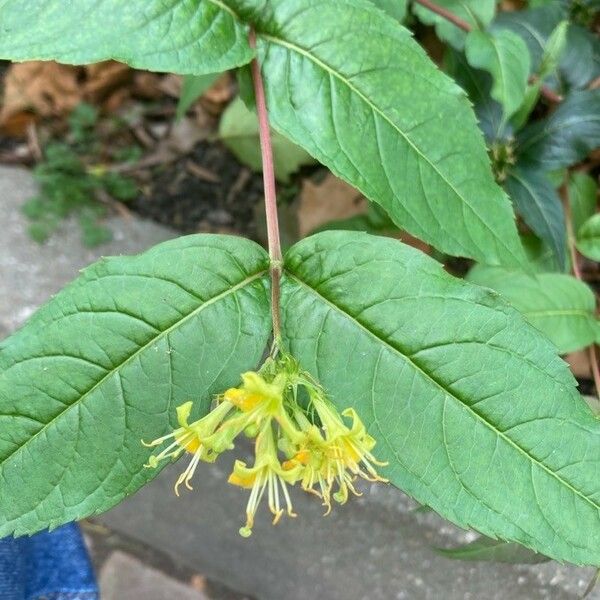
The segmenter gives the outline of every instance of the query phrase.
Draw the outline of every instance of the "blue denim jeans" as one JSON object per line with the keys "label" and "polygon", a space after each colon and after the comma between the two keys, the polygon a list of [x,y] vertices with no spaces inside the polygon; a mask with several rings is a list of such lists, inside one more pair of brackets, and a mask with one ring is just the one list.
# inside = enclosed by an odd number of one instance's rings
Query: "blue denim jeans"
{"label": "blue denim jeans", "polygon": [[0,540],[0,600],[97,600],[99,596],[92,567],[79,529],[76,524],[69,524],[50,532],[41,532],[31,537],[9,538]]}

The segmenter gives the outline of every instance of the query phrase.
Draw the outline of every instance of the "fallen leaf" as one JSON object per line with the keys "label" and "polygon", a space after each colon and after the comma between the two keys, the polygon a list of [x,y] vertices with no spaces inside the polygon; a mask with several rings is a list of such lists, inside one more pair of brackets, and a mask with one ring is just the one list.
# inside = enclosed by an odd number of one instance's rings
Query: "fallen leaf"
{"label": "fallen leaf", "polygon": [[365,212],[368,205],[366,200],[358,190],[329,173],[321,183],[315,183],[309,179],[304,179],[297,209],[298,231],[300,237],[304,237],[317,228],[331,221],[345,219]]}
{"label": "fallen leaf", "polygon": [[30,112],[43,117],[57,116],[70,112],[81,100],[81,87],[78,81],[78,73],[81,69],[52,62],[35,61],[10,65],[5,77],[4,86],[4,93],[0,115],[0,128],[12,118],[22,113]]}
{"label": "fallen leaf", "polygon": [[85,78],[81,95],[83,99],[95,105],[102,104],[116,91],[131,84],[133,80],[133,70],[126,65],[113,61],[108,61],[91,65],[85,67]]}
{"label": "fallen leaf", "polygon": [[583,350],[566,355],[564,358],[570,366],[575,377],[585,379],[589,379],[592,375],[589,354],[586,350]]}
{"label": "fallen leaf", "polygon": [[68,114],[79,104],[84,101],[100,106],[112,112],[131,97],[134,72],[130,67],[114,61],[108,61],[82,67],[64,65],[49,61],[31,61],[11,65],[6,73],[4,83],[4,91],[0,113],[0,127],[5,134],[16,136],[22,136],[31,122],[36,118],[61,117]]}
{"label": "fallen leaf", "polygon": [[154,100],[159,98],[164,95],[165,92],[162,86],[163,81],[169,77],[178,77],[169,75],[164,77],[155,73],[144,71],[135,71],[133,76],[132,93],[133,96],[149,100]]}

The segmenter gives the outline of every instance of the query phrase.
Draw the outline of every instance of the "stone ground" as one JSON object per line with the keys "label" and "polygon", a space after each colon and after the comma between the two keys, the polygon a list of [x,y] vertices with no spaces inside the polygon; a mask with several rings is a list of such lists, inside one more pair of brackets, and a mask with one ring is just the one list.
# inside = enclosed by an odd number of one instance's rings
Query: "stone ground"
{"label": "stone ground", "polygon": [[[243,517],[245,495],[225,482],[231,464],[218,464],[199,470],[195,478],[197,490],[178,499],[171,493],[178,466],[167,468],[154,482],[109,512],[83,525],[101,586],[102,600],[312,600],[426,600],[443,598],[449,600],[575,600],[580,597],[594,571],[551,562],[532,566],[450,561],[435,552],[434,547],[449,547],[473,538],[470,533],[457,529],[433,514],[415,512],[415,504],[396,489],[381,486],[364,489],[364,495],[323,519],[320,505],[302,493],[293,498],[299,517],[272,528],[264,515],[258,521],[252,539],[242,539],[236,534]],[[170,230],[136,219],[114,221],[115,240],[96,251],[82,249],[76,225],[70,223],[44,247],[29,241],[19,207],[35,190],[28,172],[0,166],[0,339],[20,325],[35,309],[99,255],[137,252],[174,235]],[[588,598],[600,599],[598,590]]]}

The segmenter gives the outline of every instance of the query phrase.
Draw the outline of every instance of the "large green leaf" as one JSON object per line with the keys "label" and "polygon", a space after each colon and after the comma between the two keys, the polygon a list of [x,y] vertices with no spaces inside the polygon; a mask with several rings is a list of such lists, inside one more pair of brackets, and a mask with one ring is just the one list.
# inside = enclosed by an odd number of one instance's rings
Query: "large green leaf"
{"label": "large green leaf", "polygon": [[598,187],[596,181],[590,176],[585,173],[579,172],[575,172],[570,174],[568,186],[569,200],[573,230],[576,234],[583,224],[596,212]]}
{"label": "large green leaf", "polygon": [[[262,171],[262,160],[259,136],[259,128],[257,114],[246,107],[238,96],[227,108],[222,115],[219,127],[219,137],[241,162],[258,172]],[[288,182],[291,175],[304,165],[314,164],[315,160],[304,150],[278,132],[272,132],[271,139],[273,151],[275,175],[281,182]]]}
{"label": "large green leaf", "polygon": [[[497,3],[493,0],[436,0],[435,4],[445,9],[470,25],[473,29],[485,28],[494,18]],[[413,11],[423,23],[435,26],[437,35],[456,49],[462,49],[465,43],[466,33],[444,17],[433,12],[426,7],[414,2],[412,6]]]}
{"label": "large green leaf", "polygon": [[401,22],[406,18],[408,0],[370,0],[373,4],[382,10],[390,16],[400,22]]}
{"label": "large green leaf", "polygon": [[556,27],[564,18],[564,11],[559,7],[555,5],[547,7],[518,11],[501,11],[494,20],[493,29],[507,29],[516,33],[524,40],[528,47],[532,61],[532,68],[534,72],[538,73],[540,69],[550,36]]}
{"label": "large green leaf", "polygon": [[472,103],[481,129],[490,146],[498,139],[511,138],[512,132],[511,124],[505,121],[501,105],[491,97],[491,90],[493,83],[492,77],[485,71],[473,68],[468,62],[464,54],[448,48],[446,49],[444,70],[453,77],[458,84],[464,89]]}
{"label": "large green leaf", "polygon": [[588,83],[600,74],[600,66],[597,61],[597,54],[600,49],[600,42],[598,36],[578,25],[571,23],[567,32],[566,50],[563,55],[560,65],[560,76],[564,83],[571,88],[578,89],[586,87]]}
{"label": "large green leaf", "polygon": [[193,74],[214,72],[247,62],[252,55],[246,37],[249,23],[256,29],[272,125],[386,209],[397,225],[448,253],[472,257],[489,264],[514,264],[523,260],[510,204],[493,179],[485,147],[468,100],[454,84],[435,67],[408,31],[367,0],[209,0],[128,2],[83,0],[76,5],[55,0],[34,0],[25,11],[17,0],[5,0],[0,5],[3,34],[0,38],[0,58],[54,58],[64,62],[90,62],[112,57],[139,67]]}
{"label": "large green leaf", "polygon": [[570,166],[582,160],[593,150],[600,146],[600,89],[571,93],[549,117],[531,124],[522,131],[517,138],[518,143],[517,150],[522,161],[539,167],[548,171]]}
{"label": "large green leaf", "polygon": [[555,558],[583,564],[600,564],[600,424],[577,393],[573,376],[547,339],[495,293],[451,277],[436,261],[397,241],[348,232],[327,232],[305,239],[291,249],[285,259],[282,305],[284,339],[291,352],[319,379],[339,407],[354,407],[378,442],[376,455],[390,464],[383,472],[393,484],[461,526],[471,527],[488,536],[515,541]]}
{"label": "large green leaf", "polygon": [[248,42],[248,28],[236,19],[231,10],[220,0],[151,0],[78,0],[74,3],[60,0],[27,0],[26,11],[21,0],[3,0],[0,4],[0,58],[13,60],[54,59],[64,63],[82,64],[115,59],[139,68],[187,74],[201,74],[222,71],[248,62],[253,55]]}
{"label": "large green leaf", "polygon": [[476,266],[469,273],[468,280],[479,285],[491,288],[499,293],[527,318],[529,322],[545,334],[556,345],[561,355],[584,348],[594,342],[596,336],[595,297],[591,289],[584,283],[568,275],[555,273],[543,273],[533,277],[521,272],[512,272],[501,268],[493,267]]}
{"label": "large green leaf", "polygon": [[472,30],[467,37],[465,50],[468,61],[473,66],[484,70],[492,74],[493,82],[491,96],[503,106],[505,118],[512,116],[519,108],[524,100],[530,68],[530,61],[528,49],[524,41],[516,34],[508,30],[503,30],[488,32]]}
{"label": "large green leaf", "polygon": [[268,108],[272,124],[331,170],[383,206],[395,223],[449,254],[469,256],[491,264],[520,262],[522,254],[509,201],[494,182],[482,137],[467,98],[459,88],[435,67],[407,30],[362,0],[282,0],[267,5],[239,0],[227,0],[257,28],[259,54],[265,78]]}
{"label": "large green leaf", "polygon": [[586,221],[583,224],[579,229],[576,236],[576,240],[577,248],[582,254],[591,259],[600,262],[600,214],[595,214]]}
{"label": "large green leaf", "polygon": [[526,224],[554,251],[554,263],[558,270],[564,270],[566,258],[566,229],[564,211],[560,198],[551,182],[543,173],[527,167],[512,169],[504,185],[516,208],[523,218]]}
{"label": "large green leaf", "polygon": [[80,277],[43,307],[21,330],[0,344],[0,476],[3,484],[0,499],[0,535],[27,534],[108,509],[157,475],[155,470],[142,468],[151,451],[140,443],[166,433],[175,408],[186,400],[196,400],[195,411],[199,416],[208,409],[212,395],[238,380],[240,372],[258,364],[270,333],[270,315],[266,273],[269,258],[259,246],[245,239],[221,236],[196,235],[164,243],[139,256],[105,259],[86,269]]}
{"label": "large green leaf", "polygon": [[[560,3],[553,1],[549,6],[520,11],[501,11],[493,22],[493,29],[509,29],[521,36],[528,46],[532,59],[533,71],[547,77],[549,73],[544,73],[544,62],[548,57],[549,46],[552,42],[552,35],[561,21],[568,17],[568,13]],[[566,45],[560,57],[558,74],[550,77],[547,82],[551,87],[561,89],[568,87],[577,89],[585,87],[600,71],[597,55],[600,49],[600,40],[590,32],[571,22],[566,33],[567,37]]]}

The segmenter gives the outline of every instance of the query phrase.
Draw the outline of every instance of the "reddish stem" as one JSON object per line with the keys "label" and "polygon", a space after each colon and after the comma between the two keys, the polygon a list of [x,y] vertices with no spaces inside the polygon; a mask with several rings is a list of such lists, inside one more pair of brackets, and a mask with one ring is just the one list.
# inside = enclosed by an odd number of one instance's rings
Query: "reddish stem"
{"label": "reddish stem", "polygon": [[[271,289],[273,332],[276,341],[280,336],[280,285],[282,261],[282,256],[278,220],[273,154],[263,80],[259,63],[257,57],[251,61],[251,69],[259,126],[259,132],[261,151],[264,188],[268,246],[271,262],[270,271],[272,284]],[[256,47],[255,31],[251,29],[249,35],[249,43],[252,48]]]}
{"label": "reddish stem", "polygon": [[[468,32],[472,30],[472,26],[470,24],[446,9],[436,4],[430,0],[414,0],[414,1],[449,21],[462,30]],[[542,85],[540,89],[540,94],[550,102],[555,103],[560,103],[564,98],[549,88]],[[530,84],[536,82],[536,76],[532,76],[529,79]]]}
{"label": "reddish stem", "polygon": [[463,20],[446,9],[434,3],[429,0],[414,0],[416,3],[420,4],[428,9],[433,12],[441,16],[461,29],[467,32],[471,30],[470,24]]}
{"label": "reddish stem", "polygon": [[[575,243],[575,237],[573,229],[572,219],[568,186],[568,173],[567,178],[561,189],[564,209],[567,234],[567,242],[571,259],[573,275],[580,281],[584,280],[579,264],[579,258]],[[588,347],[589,359],[597,396],[600,397],[600,369],[598,363],[598,359],[595,342]]]}

